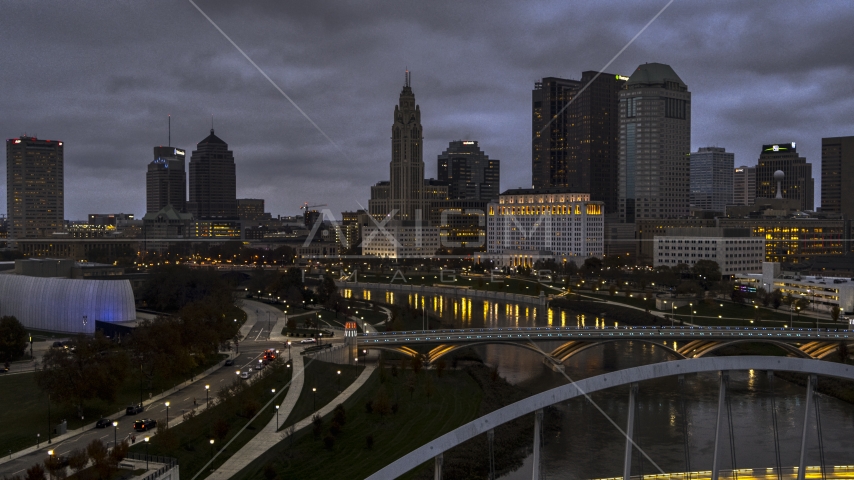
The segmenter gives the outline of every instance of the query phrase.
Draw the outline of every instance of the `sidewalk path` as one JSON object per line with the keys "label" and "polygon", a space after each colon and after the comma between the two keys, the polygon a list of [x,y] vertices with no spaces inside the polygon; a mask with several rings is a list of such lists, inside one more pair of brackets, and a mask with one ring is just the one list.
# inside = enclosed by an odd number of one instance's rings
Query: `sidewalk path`
{"label": "sidewalk path", "polygon": [[[277,433],[275,416],[259,433],[225,463],[207,478],[207,480],[224,480],[234,477],[244,468],[285,438],[283,433]],[[296,355],[294,359],[294,381],[280,407],[279,412],[279,417],[283,422],[294,408],[302,390],[304,375],[301,355]],[[322,417],[331,413],[337,405],[343,403],[364,385],[375,369],[375,365],[367,365],[356,380],[334,399],[316,412]],[[294,433],[311,425],[313,414],[294,424]]]}

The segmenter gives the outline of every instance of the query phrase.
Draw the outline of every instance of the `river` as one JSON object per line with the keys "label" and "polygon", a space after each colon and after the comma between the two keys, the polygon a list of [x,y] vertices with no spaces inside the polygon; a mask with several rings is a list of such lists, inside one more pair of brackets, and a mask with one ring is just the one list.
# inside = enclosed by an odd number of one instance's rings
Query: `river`
{"label": "river", "polygon": [[[687,471],[687,461],[693,471],[711,469],[718,398],[718,375],[711,373],[686,376],[681,387],[676,377],[640,383],[637,401],[635,442],[648,458],[638,452],[633,456],[633,475]],[[765,468],[776,466],[772,414],[772,397],[776,405],[781,462],[783,466],[797,465],[804,414],[805,388],[760,371],[731,372],[729,386],[734,446],[730,442],[730,433],[725,416],[720,464],[724,468],[732,468],[731,450],[735,452],[737,468]],[[609,419],[625,430],[628,405],[628,386],[594,393],[587,399],[574,399],[557,406],[561,416],[559,428],[546,428],[542,459],[543,478],[578,479],[622,476],[625,438]],[[544,366],[541,355],[526,349],[504,345],[492,345],[475,347],[486,363],[497,368],[501,377],[537,392],[598,374],[673,359],[667,351],[652,344],[636,342],[614,342],[585,350],[566,362],[564,375]],[[572,315],[558,309],[539,312],[532,306],[406,294],[406,300],[413,306],[423,306],[440,318],[454,317],[464,327],[600,325],[600,319]],[[831,397],[818,396],[825,461],[827,465],[846,465],[854,463],[854,406]],[[807,465],[821,465],[815,419],[813,415],[808,434]],[[344,291],[348,295],[393,303],[402,294],[388,292]],[[530,478],[530,457],[523,468],[501,478],[508,480]],[[560,344],[539,343],[542,349],[547,352]],[[683,400],[687,416],[680,414]],[[608,317],[609,326],[619,318]],[[687,430],[682,424],[687,417]]]}

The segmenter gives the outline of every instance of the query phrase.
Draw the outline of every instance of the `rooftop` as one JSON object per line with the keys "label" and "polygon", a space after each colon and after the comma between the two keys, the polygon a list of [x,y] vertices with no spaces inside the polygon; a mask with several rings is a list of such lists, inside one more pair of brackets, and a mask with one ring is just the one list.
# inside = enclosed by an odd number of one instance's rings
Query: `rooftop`
{"label": "rooftop", "polygon": [[687,87],[681,79],[669,65],[658,63],[646,63],[639,66],[631,76],[627,82],[627,86],[640,86],[647,85],[652,86],[659,85],[663,85],[668,81],[676,82],[683,87]]}

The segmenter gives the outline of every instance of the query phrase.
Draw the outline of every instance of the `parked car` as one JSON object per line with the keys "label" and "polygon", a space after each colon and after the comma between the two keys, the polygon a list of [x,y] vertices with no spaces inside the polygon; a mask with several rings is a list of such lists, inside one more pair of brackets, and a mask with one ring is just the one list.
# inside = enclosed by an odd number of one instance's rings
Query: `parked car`
{"label": "parked car", "polygon": [[157,426],[156,420],[150,419],[144,419],[140,420],[135,420],[133,427],[137,432],[147,431],[151,430]]}
{"label": "parked car", "polygon": [[100,418],[96,423],[96,428],[106,428],[112,424],[112,420],[107,418]]}
{"label": "parked car", "polygon": [[229,359],[225,361],[225,366],[232,366],[234,365],[234,361],[233,359]]}
{"label": "parked car", "polygon": [[132,405],[127,407],[126,410],[126,415],[135,415],[145,410],[142,404],[135,404],[137,405]]}
{"label": "parked car", "polygon": [[316,339],[312,338],[307,338],[300,341],[301,344],[311,344],[316,343]]}

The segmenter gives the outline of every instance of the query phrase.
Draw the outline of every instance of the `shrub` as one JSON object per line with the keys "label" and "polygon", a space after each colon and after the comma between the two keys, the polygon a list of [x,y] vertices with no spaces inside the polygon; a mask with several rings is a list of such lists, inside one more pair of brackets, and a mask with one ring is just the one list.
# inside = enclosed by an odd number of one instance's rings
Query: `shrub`
{"label": "shrub", "polygon": [[333,446],[334,448],[335,438],[330,434],[326,435],[323,440],[325,448],[328,450],[332,450]]}
{"label": "shrub", "polygon": [[269,464],[266,464],[263,470],[263,474],[266,480],[274,480],[278,475],[272,463],[267,463]]}
{"label": "shrub", "polygon": [[320,434],[322,430],[323,422],[321,417],[317,414],[315,414],[312,418],[313,430],[314,436],[319,438]]}
{"label": "shrub", "polygon": [[43,480],[45,476],[45,470],[40,464],[36,464],[26,470],[25,480]]}
{"label": "shrub", "polygon": [[330,427],[329,431],[331,435],[336,436],[341,432],[341,425],[335,421],[333,420],[330,425]]}
{"label": "shrub", "polygon": [[346,424],[346,411],[343,405],[341,403],[335,407],[333,414],[333,421],[338,423],[340,425]]}
{"label": "shrub", "polygon": [[372,400],[368,400],[365,405],[366,411],[366,413],[371,414],[373,413],[373,402]]}

